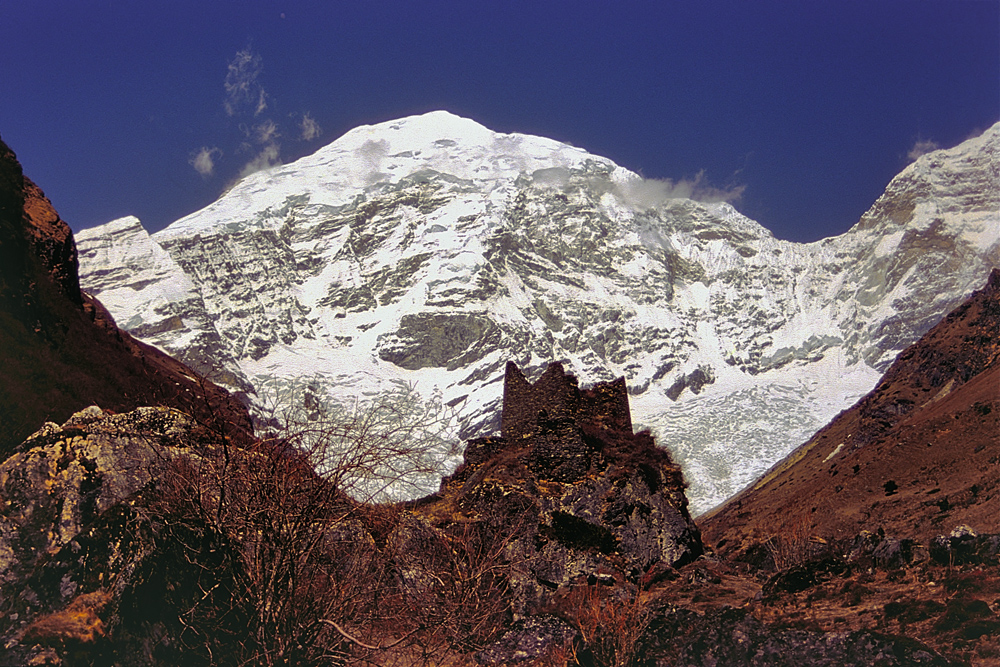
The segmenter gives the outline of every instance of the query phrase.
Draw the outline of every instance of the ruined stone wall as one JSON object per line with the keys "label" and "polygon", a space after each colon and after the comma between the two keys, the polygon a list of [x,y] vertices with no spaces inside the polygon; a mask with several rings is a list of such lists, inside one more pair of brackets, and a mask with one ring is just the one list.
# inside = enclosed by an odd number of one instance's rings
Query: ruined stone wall
{"label": "ruined stone wall", "polygon": [[520,616],[548,608],[571,588],[599,581],[605,586],[632,585],[644,577],[683,565],[702,553],[701,535],[688,513],[682,474],[667,452],[657,448],[649,432],[633,433],[625,380],[604,382],[582,391],[573,375],[567,374],[560,363],[552,363],[532,385],[514,363],[507,363],[502,414],[502,436],[469,440],[463,465],[442,482],[441,491],[420,508],[430,516],[460,510],[464,518],[473,517],[510,538],[509,553],[518,555],[510,573],[511,607]]}
{"label": "ruined stone wall", "polygon": [[582,393],[580,410],[581,416],[585,416],[602,425],[606,429],[629,433],[633,430],[628,399],[627,386],[624,378],[619,378],[611,382],[600,383]]}
{"label": "ruined stone wall", "polygon": [[631,433],[632,428],[626,384],[623,377],[609,383],[600,383],[581,393],[576,377],[567,373],[559,362],[552,362],[539,379],[533,384],[529,383],[520,370],[513,362],[508,362],[506,368],[503,405],[501,417],[501,436],[510,442],[516,442],[536,432],[540,422],[539,417],[544,410],[544,421],[557,422],[566,419],[578,424],[585,420],[600,424],[607,429]]}

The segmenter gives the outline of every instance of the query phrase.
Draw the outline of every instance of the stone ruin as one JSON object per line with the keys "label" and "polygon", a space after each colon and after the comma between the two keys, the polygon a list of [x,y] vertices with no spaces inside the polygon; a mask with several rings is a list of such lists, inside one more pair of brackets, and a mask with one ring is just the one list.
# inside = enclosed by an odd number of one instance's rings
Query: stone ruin
{"label": "stone ruin", "polygon": [[626,384],[624,378],[598,384],[591,388],[580,391],[576,377],[566,374],[561,363],[554,361],[534,384],[529,383],[523,374],[512,361],[506,365],[503,405],[501,419],[501,436],[508,440],[515,441],[531,434],[540,420],[571,419],[578,422],[590,420],[603,425],[606,429],[631,433],[632,427]]}
{"label": "stone ruin", "polygon": [[501,438],[514,446],[529,439],[534,439],[533,447],[525,463],[532,472],[557,481],[570,482],[579,480],[590,467],[592,448],[584,441],[580,425],[587,424],[600,431],[632,435],[632,427],[626,384],[622,378],[581,391],[574,376],[566,373],[559,362],[552,363],[535,383],[531,384],[512,361],[506,367],[501,425]]}
{"label": "stone ruin", "polygon": [[682,473],[666,451],[657,447],[648,432],[633,433],[625,379],[599,383],[590,388],[580,390],[577,379],[555,361],[531,384],[514,363],[507,363],[500,435],[468,441],[464,465],[444,481],[434,502],[448,500],[467,517],[490,524],[520,526],[510,545],[512,559],[520,563],[512,583],[521,613],[542,607],[553,591],[592,580],[633,584],[661,570],[678,567],[698,556],[702,550],[699,531],[688,513]]}

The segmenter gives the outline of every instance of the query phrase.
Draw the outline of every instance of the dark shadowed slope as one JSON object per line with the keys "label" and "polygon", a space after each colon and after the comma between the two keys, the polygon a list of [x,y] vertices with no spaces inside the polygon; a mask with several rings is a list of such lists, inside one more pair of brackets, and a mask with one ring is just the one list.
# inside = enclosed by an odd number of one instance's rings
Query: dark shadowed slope
{"label": "dark shadowed slope", "polygon": [[752,485],[719,508],[703,516],[700,523],[706,539],[724,553],[734,553],[750,541],[794,533],[825,538],[849,538],[865,528],[925,541],[962,523],[983,531],[1000,531],[1000,304],[1000,271],[994,270],[985,286],[897,358],[874,390]]}
{"label": "dark shadowed slope", "polygon": [[62,221],[40,189],[24,176],[13,152],[0,140],[0,458],[46,421],[63,422],[74,412],[94,403],[113,411],[129,410],[142,405],[166,405],[246,431],[251,429],[247,412],[238,401],[178,362],[120,330],[100,303],[80,292],[75,242],[67,224]]}

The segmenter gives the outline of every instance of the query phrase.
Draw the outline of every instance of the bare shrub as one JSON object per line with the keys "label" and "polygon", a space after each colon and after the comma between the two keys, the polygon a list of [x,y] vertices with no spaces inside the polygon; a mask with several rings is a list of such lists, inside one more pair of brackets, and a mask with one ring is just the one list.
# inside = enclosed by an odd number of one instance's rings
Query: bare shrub
{"label": "bare shrub", "polygon": [[827,545],[825,540],[811,535],[810,526],[807,520],[802,519],[791,523],[777,523],[771,526],[765,533],[767,537],[762,543],[774,564],[775,571],[781,571],[808,561],[812,559],[826,549]]}
{"label": "bare shrub", "polygon": [[[583,644],[588,654],[587,663],[606,667],[630,667],[636,661],[636,646],[652,619],[653,615],[649,605],[643,600],[639,590],[597,585],[581,585],[573,588],[558,601],[553,610],[570,622],[579,630]],[[574,661],[579,661],[583,656],[573,656]]]}
{"label": "bare shrub", "polygon": [[[368,402],[313,411],[286,410],[280,428],[273,425],[257,440],[238,444],[225,433],[213,432],[198,455],[176,461],[158,481],[160,500],[150,507],[151,521],[166,527],[164,534],[181,545],[179,556],[195,574],[197,592],[176,615],[188,641],[211,664],[410,665],[441,664],[486,643],[509,620],[509,561],[507,547],[515,526],[488,527],[482,522],[458,523],[445,532],[426,526],[442,544],[442,558],[425,566],[427,585],[409,586],[401,574],[415,557],[396,542],[408,514],[401,504],[372,502],[414,495],[438,484],[442,459],[456,455],[456,440],[447,411],[405,387]],[[205,550],[230,554],[224,560],[208,558]]]}
{"label": "bare shrub", "polygon": [[306,399],[294,407],[287,406],[273,412],[270,420],[281,425],[270,437],[290,444],[305,454],[321,476],[332,485],[362,502],[386,502],[418,497],[437,490],[443,468],[455,466],[460,451],[455,416],[436,396],[425,400],[411,385],[399,384],[391,391],[368,400],[357,399],[352,403],[331,403],[320,407]]}
{"label": "bare shrub", "polygon": [[464,651],[472,651],[484,647],[511,619],[511,598],[510,581],[513,564],[509,551],[511,541],[521,530],[518,524],[499,525],[483,521],[463,523],[454,527],[450,535],[452,558],[439,591],[435,591],[434,600],[428,600],[427,610],[430,616],[428,620],[450,644]]}
{"label": "bare shrub", "polygon": [[522,527],[516,524],[490,525],[484,521],[458,521],[443,529],[437,529],[406,511],[399,513],[393,526],[385,522],[385,512],[390,506],[368,506],[366,513],[375,510],[377,524],[369,524],[375,531],[376,542],[382,536],[385,541],[381,554],[391,566],[392,577],[382,582],[378,592],[380,613],[364,619],[356,618],[341,622],[332,617],[324,620],[353,643],[350,663],[369,665],[465,665],[471,653],[485,646],[498,636],[511,621],[511,571],[510,542]]}

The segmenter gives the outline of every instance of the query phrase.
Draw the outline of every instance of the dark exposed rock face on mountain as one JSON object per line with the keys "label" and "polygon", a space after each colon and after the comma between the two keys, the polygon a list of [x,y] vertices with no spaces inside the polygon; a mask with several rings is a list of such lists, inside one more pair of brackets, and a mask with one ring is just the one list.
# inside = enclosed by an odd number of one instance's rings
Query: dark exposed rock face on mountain
{"label": "dark exposed rock face on mountain", "polygon": [[702,549],[698,530],[688,513],[682,475],[665,450],[656,448],[649,432],[633,433],[624,379],[580,390],[575,377],[566,374],[560,364],[553,362],[535,383],[531,385],[513,363],[507,363],[501,436],[469,441],[463,466],[443,482],[438,497],[420,507],[419,512],[434,517],[447,505],[459,518],[514,528],[508,547],[508,558],[516,564],[512,583],[516,591],[515,611],[527,614],[542,607],[555,591],[582,583],[633,584],[657,568],[679,567],[697,557]]}
{"label": "dark exposed rock face on mountain", "polygon": [[203,419],[228,422],[249,433],[251,428],[246,409],[230,395],[171,358],[120,330],[101,304],[80,291],[76,247],[68,225],[62,221],[40,189],[24,176],[13,152],[0,141],[0,369],[0,456],[5,456],[43,421],[62,422],[76,411],[96,402],[109,410],[124,411],[143,405],[172,405]]}

